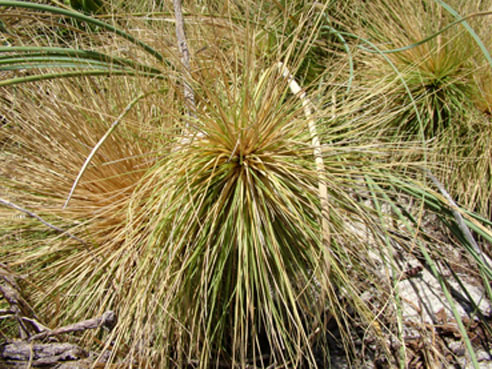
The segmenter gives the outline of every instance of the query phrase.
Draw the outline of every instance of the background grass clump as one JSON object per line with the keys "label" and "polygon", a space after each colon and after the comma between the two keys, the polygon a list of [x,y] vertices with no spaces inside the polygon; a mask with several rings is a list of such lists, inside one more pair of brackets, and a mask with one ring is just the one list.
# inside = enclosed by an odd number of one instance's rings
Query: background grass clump
{"label": "background grass clump", "polygon": [[[454,197],[471,208],[485,215],[489,215],[491,188],[482,173],[490,171],[490,154],[488,149],[490,116],[487,112],[487,82],[490,69],[490,55],[484,54],[484,50],[490,50],[490,34],[488,25],[490,4],[486,2],[450,2],[445,6],[438,1],[422,2],[401,1],[397,3],[380,0],[362,5],[354,2],[352,9],[357,16],[347,20],[355,30],[361,50],[353,55],[359,72],[354,75],[358,87],[372,85],[379,86],[382,103],[391,106],[391,110],[399,112],[387,126],[388,133],[395,135],[395,140],[421,140],[425,145],[426,158],[442,180],[446,182]],[[469,190],[470,182],[482,184]],[[460,17],[466,18],[456,25]],[[480,173],[474,169],[480,167]],[[473,30],[473,34],[465,26]]]}
{"label": "background grass clump", "polygon": [[[454,20],[435,2],[398,2],[407,11],[398,13],[390,3],[382,0],[369,3],[230,2],[185,4],[187,38],[192,54],[190,71],[183,65],[174,34],[173,8],[163,3],[104,4],[98,11],[116,11],[114,24],[100,23],[105,14],[89,19],[77,15],[72,23],[61,22],[60,12],[52,8],[20,9],[29,5],[10,2],[4,16],[12,49],[0,49],[1,144],[0,196],[33,212],[67,232],[59,233],[9,207],[1,207],[0,258],[30,282],[25,291],[44,324],[53,327],[115,311],[120,320],[110,333],[85,332],[79,342],[96,351],[111,349],[110,362],[141,368],[225,367],[328,367],[335,346],[356,366],[365,366],[361,351],[369,350],[383,365],[405,367],[413,357],[405,343],[405,324],[397,285],[407,270],[405,258],[420,260],[439,280],[446,256],[444,243],[436,242],[420,220],[433,211],[461,237],[448,203],[426,184],[426,170],[437,171],[457,199],[486,215],[490,199],[490,120],[484,104],[488,95],[479,75],[488,75],[478,51],[472,48],[468,33],[444,33],[416,47],[398,53],[382,54],[387,50],[410,45]],[[479,256],[463,252],[479,283],[489,284],[490,270]],[[468,217],[486,242],[491,240],[488,221],[473,214]],[[473,189],[463,184],[470,173],[475,179]],[[185,88],[193,90],[194,104],[186,97]],[[425,23],[426,27],[416,28],[414,17]],[[462,239],[455,247],[471,247]],[[11,325],[0,329],[13,335]]]}

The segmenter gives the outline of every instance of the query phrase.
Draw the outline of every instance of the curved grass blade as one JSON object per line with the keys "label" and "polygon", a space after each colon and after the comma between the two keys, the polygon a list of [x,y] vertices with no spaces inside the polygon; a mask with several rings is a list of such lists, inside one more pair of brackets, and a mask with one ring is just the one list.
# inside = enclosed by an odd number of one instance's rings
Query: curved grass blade
{"label": "curved grass blade", "polygon": [[[343,36],[339,31],[334,28],[330,26],[322,26],[319,28],[324,29],[328,29],[329,32],[335,34],[336,37],[341,41],[346,52],[348,57],[349,69],[349,79],[348,79],[346,92],[349,93],[351,89],[352,84],[354,77],[354,67],[353,56],[349,46],[347,42]],[[324,15],[328,23],[331,23],[330,19],[329,19],[328,15]]]}
{"label": "curved grass blade", "polygon": [[103,136],[93,148],[85,161],[76,178],[73,184],[69,194],[63,206],[63,210],[67,207],[69,202],[72,197],[75,190],[79,182],[91,161],[94,156],[106,140],[117,127],[121,121],[138,102],[142,99],[148,96],[157,92],[155,89],[154,91],[143,93],[136,97],[129,103]]}
{"label": "curved grass blade", "polygon": [[108,65],[107,63],[96,61],[70,58],[64,57],[54,57],[36,56],[34,57],[18,58],[18,57],[0,60],[0,71],[30,69],[38,68],[36,69],[59,68],[90,68],[111,70],[111,68],[118,70],[130,70],[119,66]]}
{"label": "curved grass blade", "polygon": [[65,16],[81,21],[94,25],[118,35],[138,46],[163,63],[165,60],[162,54],[157,51],[147,44],[137,39],[128,33],[118,28],[94,18],[73,10],[68,10],[56,7],[24,1],[20,1],[0,0],[0,6],[23,8],[37,10]]}
{"label": "curved grass blade", "polygon": [[432,181],[447,201],[449,206],[450,207],[457,224],[466,240],[472,247],[476,253],[480,256],[487,267],[491,268],[490,260],[482,251],[473,237],[469,229],[466,225],[457,205],[453,200],[442,184],[427,170],[427,174]]}
{"label": "curved grass blade", "polygon": [[[424,131],[424,124],[415,99],[404,77],[395,64],[391,61],[389,57],[382,52],[374,43],[366,39],[354,34],[348,32],[340,31],[335,30],[332,26],[325,26],[337,32],[341,35],[345,35],[349,37],[354,38],[367,44],[378,54],[381,55],[388,64],[393,70],[402,84],[406,92],[410,99],[411,104],[414,110],[416,118],[419,124],[419,129],[420,137],[423,148],[423,154],[424,162],[427,162],[427,156],[426,143]],[[357,47],[362,48],[360,45]]]}
{"label": "curved grass blade", "polygon": [[[438,215],[440,219],[445,225],[455,236],[461,244],[477,263],[481,277],[482,277],[486,294],[490,299],[492,296],[492,290],[490,283],[492,276],[492,270],[490,267],[490,263],[483,253],[477,252],[477,248],[470,242],[468,237],[464,233],[463,228],[469,228],[475,232],[485,240],[492,244],[492,232],[479,223],[476,223],[482,219],[477,215],[468,211],[464,211],[456,205],[455,210],[450,210],[447,199],[441,200],[431,192],[423,189],[418,186],[410,186],[409,184],[391,180],[392,183],[401,190],[413,197],[423,199],[425,206]],[[409,214],[404,214],[411,220],[414,225],[418,222]],[[460,226],[457,218],[461,218],[464,223]],[[462,217],[461,214],[471,217],[469,219]],[[482,222],[490,226],[488,221]]]}
{"label": "curved grass blade", "polygon": [[[407,349],[404,338],[404,332],[403,313],[399,287],[398,283],[400,279],[397,275],[397,271],[396,262],[393,256],[395,252],[390,240],[386,228],[384,231],[384,238],[386,246],[388,249],[387,253],[391,270],[394,293],[394,307],[396,311],[398,338],[400,342],[399,357],[399,364],[401,369],[405,368],[405,364],[407,361]],[[384,216],[381,205],[375,192],[375,183],[369,176],[365,175],[365,179],[368,185],[369,190],[371,194],[373,203],[381,223],[384,224]],[[381,260],[386,263],[386,258],[382,256]]]}
{"label": "curved grass blade", "polygon": [[62,72],[42,74],[38,74],[25,76],[12,78],[0,81],[0,87],[30,82],[62,78],[66,78],[88,76],[106,76],[123,75],[130,76],[141,75],[145,76],[163,78],[162,76],[156,76],[151,74],[145,73],[138,73],[133,71],[125,70],[116,70],[107,68],[105,69],[79,70],[73,71]]}
{"label": "curved grass blade", "polygon": [[123,72],[129,75],[141,75],[149,77],[162,77],[161,72],[136,70],[123,65],[113,64],[109,64],[105,62],[83,59],[75,59],[70,57],[56,56],[57,57],[49,56],[47,57],[42,55],[40,56],[31,56],[4,58],[0,60],[0,71],[10,71],[19,70],[38,69],[51,70],[59,68],[69,68],[77,70],[91,69],[96,70],[102,70],[107,71],[107,75],[110,76],[118,72]]}
{"label": "curved grass blade", "polygon": [[[381,53],[388,54],[401,52],[409,50],[424,44],[440,35],[448,30],[454,26],[461,23],[466,23],[466,20],[477,16],[481,16],[492,15],[492,11],[486,11],[484,12],[478,12],[470,14],[459,19],[447,25],[435,33],[419,41],[403,47],[387,50],[381,50]],[[372,50],[368,48],[362,46],[361,48],[366,51],[372,53],[376,53],[377,51]],[[485,49],[486,54],[484,53],[487,58],[488,51]],[[488,61],[489,60],[490,56],[489,54]],[[481,44],[481,40],[480,42],[479,46]]]}
{"label": "curved grass blade", "polygon": [[[415,240],[429,268],[433,275],[439,283],[447,301],[448,302],[459,329],[461,335],[471,359],[474,368],[479,369],[479,366],[476,354],[470,339],[460,315],[457,310],[455,302],[447,286],[445,279],[439,272],[435,262],[429,254],[425,246],[417,239]],[[409,222],[408,216],[404,215],[399,207],[390,199],[386,193],[376,182],[372,181],[375,190],[382,196],[402,222],[406,229],[411,233],[418,232],[418,230],[414,229]],[[425,202],[425,194],[420,199]]]}
{"label": "curved grass blade", "polygon": [[311,137],[313,149],[313,154],[315,158],[315,162],[319,177],[318,188],[319,195],[322,212],[322,225],[323,239],[326,245],[330,245],[331,236],[328,222],[329,216],[329,208],[328,191],[327,186],[323,179],[325,171],[324,162],[322,156],[321,142],[319,136],[316,124],[313,118],[313,114],[314,106],[300,86],[296,81],[294,77],[283,63],[279,62],[277,66],[281,72],[283,77],[287,79],[291,92],[301,100],[306,118],[308,121],[308,127]]}
{"label": "curved grass blade", "polygon": [[[489,63],[492,68],[492,58],[489,52],[483,43],[480,38],[469,24],[465,21],[463,21],[463,25],[474,39],[477,44],[481,50],[483,54]],[[436,2],[440,5],[451,14],[457,18],[460,18],[460,15],[451,7],[448,4],[441,0],[433,0]]]}
{"label": "curved grass blade", "polygon": [[13,57],[22,58],[27,58],[31,56],[64,56],[79,59],[99,61],[107,63],[109,65],[115,65],[131,67],[132,69],[144,71],[156,74],[162,74],[161,70],[142,64],[136,62],[129,59],[115,57],[94,51],[73,49],[68,48],[46,47],[14,46],[10,46],[8,47],[0,47],[0,54],[4,53],[8,53],[8,55],[0,56],[0,61]]}

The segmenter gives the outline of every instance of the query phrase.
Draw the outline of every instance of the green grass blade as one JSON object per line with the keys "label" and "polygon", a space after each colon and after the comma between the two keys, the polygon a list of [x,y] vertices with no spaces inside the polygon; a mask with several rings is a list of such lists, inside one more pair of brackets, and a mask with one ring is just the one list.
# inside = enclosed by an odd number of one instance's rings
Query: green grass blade
{"label": "green grass blade", "polygon": [[29,76],[17,77],[4,80],[0,80],[0,87],[6,86],[10,86],[23,83],[54,79],[67,78],[87,76],[114,76],[119,75],[130,76],[141,75],[145,76],[162,78],[162,76],[156,76],[151,74],[145,73],[137,73],[133,71],[123,70],[116,70],[107,68],[105,69],[79,70],[75,71],[61,72],[50,73],[30,75]]}
{"label": "green grass blade", "polygon": [[65,48],[49,47],[10,46],[8,47],[0,47],[0,54],[4,53],[9,55],[0,56],[0,60],[7,59],[10,57],[17,57],[22,58],[32,56],[65,56],[74,58],[74,60],[81,59],[105,62],[109,65],[117,65],[130,67],[134,69],[156,74],[162,74],[161,70],[145,65],[141,64],[129,59],[116,57],[94,51]]}
{"label": "green grass blade", "polygon": [[[469,24],[465,21],[463,21],[463,25],[474,39],[477,44],[481,50],[483,54],[489,63],[492,68],[492,58],[488,50],[481,40],[480,38]],[[441,0],[433,0],[439,4],[446,10],[451,14],[457,18],[461,18],[461,17],[453,8],[443,1]]]}
{"label": "green grass blade", "polygon": [[[337,30],[333,27],[329,26],[322,26],[319,28],[324,29],[328,29],[330,33],[332,33],[341,41],[346,52],[348,57],[349,67],[349,77],[347,82],[347,86],[346,93],[350,93],[354,77],[354,65],[353,56],[349,46],[347,42],[343,36],[342,33]],[[329,18],[328,15],[325,15],[326,19],[328,23],[331,23]]]}
{"label": "green grass blade", "polygon": [[125,70],[126,69],[119,66],[109,65],[103,62],[90,60],[79,59],[75,59],[68,57],[29,56],[24,58],[16,57],[0,60],[0,70],[4,71],[9,70],[18,70],[40,68],[38,69],[57,68],[86,68],[105,69],[110,70],[111,68]]}
{"label": "green grass blade", "polygon": [[[473,246],[469,242],[456,222],[452,212],[446,203],[437,196],[432,191],[426,190],[417,185],[413,186],[409,183],[405,183],[392,178],[391,183],[396,187],[413,197],[423,199],[425,206],[437,214],[450,230],[459,240],[466,250],[475,260],[481,272],[486,276],[487,280],[492,278],[492,269],[484,261],[480,255]],[[465,216],[463,220],[465,225],[482,237],[488,242],[492,242],[492,232],[484,226],[477,222],[472,221]],[[414,224],[418,224],[416,220],[410,218]],[[469,214],[461,209],[458,210],[464,214]],[[476,220],[480,221],[480,217],[476,216]]]}
{"label": "green grass blade", "polygon": [[[385,229],[384,234],[385,243],[388,250],[387,255],[389,256],[393,282],[394,294],[394,302],[397,318],[398,339],[400,340],[400,359],[399,357],[400,368],[405,368],[405,364],[407,360],[406,346],[404,343],[404,331],[403,314],[398,284],[399,280],[397,273],[396,262],[393,256],[395,252],[388,235],[388,233]],[[369,176],[365,175],[365,178],[372,196],[372,201],[376,209],[381,224],[385,224],[384,215],[378,197],[375,191],[375,183]],[[385,257],[381,257],[382,261],[384,262]]]}
{"label": "green grass blade", "polygon": [[128,33],[107,23],[73,10],[69,10],[51,6],[29,2],[4,0],[0,0],[0,6],[23,8],[42,11],[65,16],[81,21],[97,26],[114,33],[122,37],[141,48],[160,61],[165,61],[163,55],[147,44],[137,39]]}
{"label": "green grass blade", "polygon": [[409,98],[417,120],[419,124],[419,132],[422,145],[424,149],[423,152],[424,162],[427,162],[427,156],[426,143],[424,131],[424,126],[422,118],[415,99],[404,77],[400,71],[387,55],[385,55],[379,47],[372,42],[366,39],[348,32],[336,31],[339,33],[358,40],[369,45],[373,49],[375,53],[381,55],[395,73],[402,84]]}

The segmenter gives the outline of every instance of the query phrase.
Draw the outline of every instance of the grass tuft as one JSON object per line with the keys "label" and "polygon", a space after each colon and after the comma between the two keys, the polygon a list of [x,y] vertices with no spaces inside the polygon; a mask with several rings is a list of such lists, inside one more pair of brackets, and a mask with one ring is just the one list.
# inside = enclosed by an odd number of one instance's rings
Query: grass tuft
{"label": "grass tuft", "polygon": [[[343,6],[279,2],[257,5],[270,12],[258,12],[255,4],[236,2],[207,7],[203,2],[184,10],[191,57],[190,74],[176,78],[178,48],[165,41],[174,33],[171,18],[125,19],[153,50],[165,50],[168,62],[150,66],[163,80],[143,74],[42,81],[34,85],[1,87],[0,117],[6,122],[1,128],[0,198],[40,216],[32,219],[15,213],[15,207],[1,207],[0,259],[33,282],[28,289],[36,310],[50,328],[113,310],[120,319],[111,333],[85,332],[80,342],[95,350],[111,349],[111,362],[142,368],[225,367],[328,367],[337,344],[355,367],[365,367],[360,353],[369,351],[387,365],[405,367],[416,355],[404,339],[408,327],[400,288],[410,259],[428,267],[447,293],[441,269],[446,261],[445,245],[428,234],[422,223],[432,209],[453,227],[451,214],[442,200],[421,181],[423,167],[439,156],[428,152],[449,142],[450,161],[432,161],[433,170],[460,163],[459,157],[480,157],[477,173],[488,168],[482,156],[490,155],[485,115],[469,114],[474,71],[481,69],[453,48],[468,36],[447,34],[401,53],[384,55],[354,50],[349,32],[327,14],[331,8],[350,13],[351,5],[344,1]],[[401,25],[412,26],[411,31],[422,32],[412,23],[414,11],[395,15],[383,0],[366,5],[379,17],[368,33],[388,36],[377,43],[382,50],[407,45],[427,35],[399,32]],[[136,63],[144,52],[126,49],[127,41],[87,32],[91,50],[101,48],[116,61],[123,54]],[[490,268],[469,256],[465,258],[482,283],[489,284]],[[487,221],[472,215],[464,219],[490,241]],[[483,201],[488,189],[477,186],[476,192],[466,191],[467,201]],[[196,101],[190,115],[182,85],[190,86]],[[473,131],[477,150],[470,153],[471,145],[458,145],[460,138]],[[456,309],[451,305],[471,354],[473,349]],[[421,9],[429,3],[400,3],[441,15],[436,7]],[[433,353],[427,363],[445,356]],[[146,4],[165,12],[158,3]],[[358,3],[356,12],[363,12],[363,4]],[[348,52],[348,63],[339,55]],[[481,116],[480,124],[470,118]],[[140,8],[137,2],[127,9]]]}

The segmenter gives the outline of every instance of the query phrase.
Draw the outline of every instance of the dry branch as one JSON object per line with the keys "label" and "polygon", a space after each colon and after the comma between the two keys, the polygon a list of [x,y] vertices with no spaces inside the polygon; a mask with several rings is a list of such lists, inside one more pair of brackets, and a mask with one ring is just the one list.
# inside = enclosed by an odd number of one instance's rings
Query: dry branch
{"label": "dry branch", "polygon": [[[69,343],[61,343],[57,342],[47,343],[34,343],[32,341],[55,336],[66,333],[76,332],[103,327],[111,329],[115,326],[117,320],[115,313],[111,311],[107,311],[100,317],[83,321],[53,330],[46,330],[33,336],[26,340],[16,341],[0,346],[0,369],[6,366],[11,367],[23,367],[54,366],[58,367],[62,362],[82,363],[83,359],[88,358],[89,354],[77,345]],[[74,368],[81,367],[74,364]]]}
{"label": "dry branch", "polygon": [[196,108],[194,92],[187,80],[191,77],[190,68],[190,55],[188,46],[184,30],[184,21],[182,11],[181,0],[173,0],[176,22],[176,34],[178,42],[178,47],[181,54],[181,60],[184,67],[185,77],[183,82],[184,86],[184,94],[188,107],[192,111],[188,111],[190,116],[194,116],[195,106]]}
{"label": "dry branch", "polygon": [[32,341],[46,338],[52,336],[68,333],[88,330],[89,329],[95,329],[101,327],[105,327],[111,330],[116,324],[116,314],[112,311],[107,311],[100,317],[87,320],[79,322],[49,331],[45,331],[35,335],[29,338],[29,341]]}
{"label": "dry branch", "polygon": [[29,335],[29,331],[24,323],[21,318],[22,313],[21,310],[21,298],[17,291],[13,288],[7,284],[0,282],[0,293],[10,306],[10,309],[15,317],[19,325],[19,334],[22,339],[24,339]]}
{"label": "dry branch", "polygon": [[117,321],[116,314],[112,311],[105,312],[102,316],[51,330],[37,321],[36,314],[23,298],[15,276],[4,263],[0,263],[0,296],[6,300],[9,305],[9,310],[0,310],[0,314],[5,314],[4,318],[14,317],[19,327],[21,340],[8,343],[0,346],[0,368],[11,367],[54,366],[61,362],[78,360],[88,357],[87,353],[78,346],[68,343],[49,343],[41,344],[32,342],[66,333],[77,332],[104,327],[110,330],[115,326]]}
{"label": "dry branch", "polygon": [[31,326],[32,330],[25,322],[24,317],[34,317],[35,315],[32,309],[22,296],[14,275],[4,263],[0,263],[0,295],[6,300],[10,307],[9,311],[15,318],[19,326],[19,336],[24,339],[28,337],[31,331],[38,332],[35,325]]}
{"label": "dry branch", "polygon": [[[61,362],[77,360],[88,357],[88,353],[83,350],[77,345],[66,343],[55,343],[37,344],[19,341],[7,344],[0,348],[0,359],[4,360],[7,364],[13,364],[21,362],[26,363],[30,363],[34,366],[46,366],[55,365]],[[1,361],[0,365],[4,365]]]}

